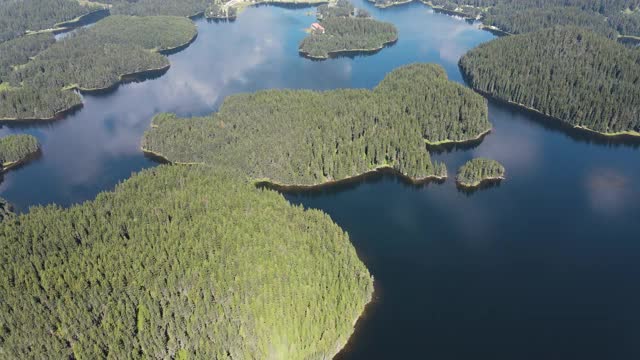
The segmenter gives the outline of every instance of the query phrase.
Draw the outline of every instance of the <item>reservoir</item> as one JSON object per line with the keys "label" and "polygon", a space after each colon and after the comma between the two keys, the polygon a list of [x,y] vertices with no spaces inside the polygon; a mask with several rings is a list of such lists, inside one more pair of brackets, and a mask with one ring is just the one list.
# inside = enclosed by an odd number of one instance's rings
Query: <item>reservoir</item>
{"label": "reservoir", "polygon": [[[339,359],[640,359],[640,161],[640,142],[609,141],[566,130],[536,115],[490,101],[488,114],[494,130],[478,145],[434,150],[432,156],[449,167],[449,179],[442,184],[410,185],[387,173],[360,182],[317,191],[283,194],[290,202],[325,211],[348,233],[359,254],[375,278],[376,294]],[[434,62],[443,66],[453,81],[464,82],[456,63],[465,52],[495,36],[461,19],[437,13],[419,2],[380,10],[364,0],[356,0],[353,5],[367,9],[375,18],[396,24],[399,32],[398,42],[374,55],[312,61],[298,55],[298,44],[306,35],[303,30],[315,21],[314,8],[293,9],[267,6],[246,9],[236,21],[216,23],[198,19],[198,39],[183,51],[169,56],[171,68],[161,77],[123,85],[109,93],[83,96],[84,108],[56,122],[2,125],[0,135],[27,133],[36,136],[42,144],[42,157],[3,176],[0,194],[23,212],[33,205],[57,204],[64,207],[92,199],[101,191],[109,190],[138,170],[159,165],[140,151],[140,140],[154,113],[173,112],[182,117],[204,115],[216,110],[227,95],[272,88],[318,89],[371,88],[396,67],[415,62]],[[472,157],[490,157],[504,164],[507,178],[498,185],[471,193],[458,191],[453,180],[457,168]]]}

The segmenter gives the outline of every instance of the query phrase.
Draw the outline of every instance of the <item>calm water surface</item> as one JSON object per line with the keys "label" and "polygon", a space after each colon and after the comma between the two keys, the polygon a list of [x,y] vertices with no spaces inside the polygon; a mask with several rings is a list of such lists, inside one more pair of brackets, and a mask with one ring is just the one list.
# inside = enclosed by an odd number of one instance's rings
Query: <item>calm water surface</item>
{"label": "calm water surface", "polygon": [[[284,195],[292,202],[324,210],[349,233],[360,255],[376,279],[377,294],[340,359],[405,358],[456,359],[640,359],[640,149],[637,145],[596,142],[549,126],[536,117],[502,105],[490,103],[490,118],[495,130],[476,148],[454,149],[433,155],[447,164],[452,177],[460,164],[476,155],[499,159],[507,167],[507,180],[495,187],[469,194],[459,192],[452,181],[420,187],[407,185],[392,176],[378,176],[362,183],[319,192]],[[314,62],[298,56],[297,46],[314,17],[307,14],[310,9],[250,8],[233,23],[209,23],[198,20],[199,39],[183,52],[170,56],[172,68],[161,78],[123,86],[108,95],[84,96],[85,107],[62,121],[24,126],[3,126],[0,134],[29,133],[38,137],[43,145],[43,157],[6,175],[0,186],[0,194],[25,212],[31,205],[53,203],[66,206],[94,198],[98,192],[110,189],[136,171],[157,165],[140,152],[140,139],[154,113],[167,111],[186,116],[206,114],[216,110],[226,95],[269,88],[298,88],[329,89],[349,87],[373,87],[392,69],[411,62],[435,62],[443,65],[452,80],[463,82],[456,61],[469,49],[495,37],[472,24],[434,12],[419,3],[379,11],[361,0],[355,5],[369,9],[375,17],[392,22],[399,28],[399,43],[372,56]]]}

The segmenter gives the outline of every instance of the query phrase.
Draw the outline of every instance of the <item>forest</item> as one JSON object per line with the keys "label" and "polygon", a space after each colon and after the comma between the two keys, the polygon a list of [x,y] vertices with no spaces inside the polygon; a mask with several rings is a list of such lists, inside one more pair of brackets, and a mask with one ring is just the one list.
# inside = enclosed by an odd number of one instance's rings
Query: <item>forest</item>
{"label": "forest", "polygon": [[370,51],[382,49],[386,44],[396,41],[398,36],[396,27],[392,24],[375,20],[368,17],[368,12],[360,13],[347,1],[339,1],[335,6],[319,8],[317,14],[319,20],[325,31],[313,31],[301,42],[299,47],[300,53],[312,58],[325,59],[335,53],[350,51]]}
{"label": "forest", "polygon": [[[12,217],[16,214],[14,214],[12,205],[9,202],[2,198],[0,198],[0,222],[1,222],[5,219],[7,219]],[[0,175],[0,181],[1,179],[1,173]]]}
{"label": "forest", "polygon": [[270,90],[231,96],[226,99],[218,112],[203,118],[180,119],[172,114],[157,114],[143,139],[143,149],[161,156],[175,163],[197,163],[216,167],[225,166],[237,169],[250,180],[271,182],[282,185],[311,186],[354,177],[381,167],[389,167],[415,180],[446,177],[445,165],[431,160],[424,141],[463,141],[476,138],[491,128],[487,115],[487,101],[471,90],[448,80],[445,70],[435,64],[414,64],[394,70],[373,91],[362,89],[346,89],[321,92],[305,90]]}
{"label": "forest", "polygon": [[19,135],[10,135],[0,138],[0,172],[10,166],[14,164],[20,163],[39,150],[39,144],[36,138],[31,135],[21,134]]}
{"label": "forest", "polygon": [[535,31],[558,25],[570,25],[587,27],[604,35],[617,34],[623,35],[640,36],[640,0],[533,0],[529,1],[513,0],[432,0],[427,3],[449,10],[461,12],[473,18],[480,16],[485,25],[494,26],[509,33],[517,34]]}
{"label": "forest", "polygon": [[505,170],[504,166],[495,160],[483,158],[474,158],[461,166],[457,172],[456,181],[458,185],[467,188],[476,187],[487,181],[503,179],[505,174]]}
{"label": "forest", "polygon": [[533,33],[504,37],[479,46],[460,58],[460,65],[466,79],[474,89],[500,99],[533,109],[574,126],[588,129],[605,134],[631,133],[636,134],[640,132],[640,51],[629,49],[603,36],[582,28],[567,27],[548,29]]}
{"label": "forest", "polygon": [[0,43],[23,35],[28,31],[38,31],[53,28],[59,23],[67,21],[101,8],[100,6],[83,5],[77,0],[3,0],[0,4]]}
{"label": "forest", "polygon": [[81,104],[80,97],[68,89],[92,90],[108,88],[119,83],[123,75],[140,73],[150,70],[168,68],[169,60],[158,52],[186,44],[196,36],[197,32],[195,25],[189,19],[180,17],[139,17],[111,16],[100,21],[90,28],[79,30],[60,41],[51,44],[30,61],[13,69],[5,79],[10,85],[0,92],[0,118],[9,119],[49,119],[64,110]]}
{"label": "forest", "polygon": [[373,281],[346,234],[324,213],[289,204],[282,195],[241,181],[230,171],[219,168],[167,165],[144,171],[91,201],[65,209],[54,206],[32,208],[27,214],[5,218],[0,224],[0,321],[0,343],[5,357],[17,359],[148,359],[316,359],[331,358],[346,342],[353,330],[353,324],[373,295]]}
{"label": "forest", "polygon": [[52,33],[43,33],[35,35],[24,36],[0,43],[0,84],[7,81],[9,76],[13,70],[13,67],[27,63],[30,59],[47,48],[56,41]]}

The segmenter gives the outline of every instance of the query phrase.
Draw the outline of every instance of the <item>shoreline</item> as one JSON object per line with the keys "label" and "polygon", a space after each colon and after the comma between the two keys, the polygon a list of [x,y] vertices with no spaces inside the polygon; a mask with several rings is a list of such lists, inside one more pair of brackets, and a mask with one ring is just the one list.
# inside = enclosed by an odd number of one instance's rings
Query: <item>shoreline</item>
{"label": "shoreline", "polygon": [[175,54],[185,49],[195,42],[198,37],[198,32],[196,28],[196,31],[193,37],[186,42],[182,44],[172,47],[164,49],[160,49],[156,50],[156,52],[162,55],[166,56],[170,55]]}
{"label": "shoreline", "polygon": [[[94,95],[115,90],[121,85],[138,80],[147,76],[151,77],[164,74],[170,68],[171,64],[169,64],[160,68],[153,69],[149,69],[127,74],[119,75],[119,80],[115,83],[102,88],[94,88],[90,89],[82,88],[76,85],[69,86],[62,89],[64,91],[76,90],[83,94]],[[85,105],[82,101],[80,103],[72,105],[68,108],[56,111],[53,116],[46,118],[0,118],[0,123],[5,122],[43,122],[60,120],[70,113],[80,109]]]}
{"label": "shoreline", "polygon": [[[382,165],[370,170],[368,170],[360,174],[337,180],[331,180],[316,184],[309,185],[303,184],[282,184],[267,178],[258,178],[250,179],[250,181],[259,187],[264,186],[275,190],[290,191],[305,191],[318,190],[334,186],[357,182],[370,176],[387,172],[393,174],[406,181],[414,185],[423,185],[432,182],[444,182],[449,176],[428,175],[423,177],[415,178],[407,175],[397,170],[390,165]],[[141,150],[146,154],[157,159],[170,164],[183,165],[206,165],[205,163],[199,162],[178,162],[169,160],[166,156],[161,153],[153,151],[141,146]]]}
{"label": "shoreline", "polygon": [[208,7],[203,13],[206,19],[215,21],[226,20],[236,20],[239,15],[245,8],[252,7],[267,5],[287,7],[287,6],[302,7],[315,7],[320,5],[327,4],[331,1],[327,0],[287,1],[279,1],[259,0],[255,2],[245,1],[240,1],[235,8],[237,11],[235,16],[231,16],[208,15],[207,13]]}
{"label": "shoreline", "polygon": [[414,1],[415,0],[403,0],[399,2],[392,2],[387,4],[383,4],[381,5],[377,4],[375,0],[367,0],[375,5],[373,6],[380,9],[390,8],[388,7],[390,7],[402,5],[410,3]]}
{"label": "shoreline", "polygon": [[486,184],[500,182],[506,179],[507,178],[503,175],[504,176],[492,177],[487,177],[473,183],[467,183],[461,182],[456,179],[456,183],[457,187],[463,189],[468,190],[472,190],[477,189],[481,187]]}
{"label": "shoreline", "polygon": [[44,118],[0,118],[0,123],[7,122],[19,122],[23,123],[34,122],[44,122],[55,121],[60,119],[73,112],[81,109],[85,105],[81,102],[78,104],[76,104],[66,109],[56,111],[52,117]]}
{"label": "shoreline", "polygon": [[361,181],[372,175],[382,174],[386,172],[394,175],[408,182],[413,185],[424,185],[431,182],[442,182],[446,180],[448,176],[429,175],[418,178],[414,178],[403,173],[388,165],[382,165],[370,170],[366,171],[360,174],[337,180],[331,180],[316,184],[311,185],[301,184],[285,184],[279,183],[267,178],[254,179],[250,180],[257,186],[267,187],[271,189],[285,192],[308,191],[320,190],[337,186]]}
{"label": "shoreline", "polygon": [[57,34],[67,32],[83,26],[84,26],[83,22],[86,18],[105,13],[104,15],[95,21],[89,23],[92,23],[100,20],[108,16],[110,12],[109,8],[101,8],[103,9],[98,9],[77,17],[73,19],[66,21],[54,24],[52,28],[45,29],[33,31],[31,30],[26,30],[24,34],[26,36],[35,35],[45,33],[52,33]]}
{"label": "shoreline", "polygon": [[299,48],[299,54],[302,56],[311,60],[326,60],[344,55],[346,53],[353,53],[356,55],[371,55],[380,51],[387,47],[394,45],[400,39],[396,35],[395,39],[384,43],[380,46],[376,48],[370,49],[344,49],[332,51],[328,52],[326,56],[315,56],[311,55],[307,52]]}
{"label": "shoreline", "polygon": [[[518,108],[528,111],[552,120],[567,129],[581,131],[589,134],[611,139],[622,138],[628,138],[636,140],[640,140],[640,132],[636,132],[632,130],[621,131],[612,133],[606,133],[591,129],[581,125],[575,125],[571,124],[566,121],[552,115],[547,114],[537,109],[505,99],[496,96],[483,90],[482,90],[469,86],[475,91],[492,100],[517,107]],[[463,70],[463,77],[467,83],[467,76]]]}
{"label": "shoreline", "polygon": [[[346,349],[349,343],[355,334],[360,322],[369,311],[374,304],[375,296],[379,291],[377,288],[375,279],[370,273],[370,277],[372,280],[373,286],[373,290],[369,293],[369,297],[367,301],[364,305],[362,310],[353,322],[351,333],[347,336],[346,340],[342,340],[342,344],[338,344],[336,350],[331,354],[330,359],[333,359],[339,354]],[[352,244],[353,245],[351,239],[349,239]]]}
{"label": "shoreline", "polygon": [[91,94],[100,93],[112,90],[127,82],[136,81],[139,77],[160,75],[169,70],[171,63],[159,68],[154,68],[148,69],[126,74],[122,74],[118,76],[119,80],[113,84],[102,88],[94,88],[88,89],[80,87],[76,85],[70,86],[63,89],[67,90],[76,90],[82,93],[87,94]]}
{"label": "shoreline", "polygon": [[446,140],[431,142],[426,139],[424,139],[425,144],[430,147],[435,147],[451,145],[465,145],[470,143],[474,143],[483,140],[483,138],[492,132],[493,128],[492,127],[484,131],[474,138],[463,140]]}
{"label": "shoreline", "polygon": [[38,143],[38,149],[33,152],[27,154],[19,160],[0,164],[0,174],[3,174],[9,171],[20,167],[38,158],[41,154],[41,148]]}

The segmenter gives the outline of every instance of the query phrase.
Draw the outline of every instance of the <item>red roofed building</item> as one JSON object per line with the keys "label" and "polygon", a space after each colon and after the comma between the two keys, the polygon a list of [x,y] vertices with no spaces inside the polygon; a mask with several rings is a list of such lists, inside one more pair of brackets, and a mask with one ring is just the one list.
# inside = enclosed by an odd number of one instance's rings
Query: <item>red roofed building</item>
{"label": "red roofed building", "polygon": [[310,25],[313,31],[318,32],[324,34],[325,32],[325,30],[323,26],[318,23],[314,23]]}

